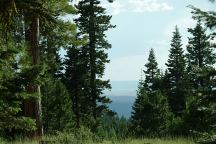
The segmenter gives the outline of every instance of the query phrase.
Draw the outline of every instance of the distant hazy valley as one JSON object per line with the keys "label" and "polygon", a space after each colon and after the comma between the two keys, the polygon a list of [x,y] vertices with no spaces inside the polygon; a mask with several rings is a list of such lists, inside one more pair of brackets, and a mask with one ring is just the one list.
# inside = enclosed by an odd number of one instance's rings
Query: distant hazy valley
{"label": "distant hazy valley", "polygon": [[112,101],[113,102],[109,105],[110,109],[111,109],[116,112],[119,116],[123,116],[127,118],[129,118],[131,114],[132,106],[134,102],[136,97],[136,93],[138,82],[136,81],[111,81],[111,85],[112,87],[111,91],[105,91],[105,93]]}

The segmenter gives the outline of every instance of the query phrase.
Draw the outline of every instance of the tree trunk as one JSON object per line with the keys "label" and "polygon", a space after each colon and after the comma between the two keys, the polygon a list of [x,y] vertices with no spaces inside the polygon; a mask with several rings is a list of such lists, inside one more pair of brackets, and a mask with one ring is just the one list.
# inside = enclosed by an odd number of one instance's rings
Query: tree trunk
{"label": "tree trunk", "polygon": [[[33,101],[34,100],[27,100],[24,104],[24,112],[25,116],[30,117],[36,120],[36,126],[37,130],[29,133],[29,136],[32,137],[38,137],[42,136],[43,133],[41,116],[42,114],[41,104],[40,89],[40,85],[33,84],[29,84],[26,89],[28,93],[34,93],[38,94],[38,99]],[[29,47],[28,51],[30,56],[32,59],[32,65],[38,65],[40,61],[40,51],[38,46],[39,38],[39,19],[38,17],[34,17],[31,19],[31,23],[28,30],[26,32],[26,41],[29,42]]]}

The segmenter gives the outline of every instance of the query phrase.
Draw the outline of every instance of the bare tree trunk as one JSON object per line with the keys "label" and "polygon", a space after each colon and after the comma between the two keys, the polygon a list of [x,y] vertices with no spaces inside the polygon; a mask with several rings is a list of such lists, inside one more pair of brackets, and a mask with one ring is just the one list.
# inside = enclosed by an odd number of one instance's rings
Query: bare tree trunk
{"label": "bare tree trunk", "polygon": [[[41,103],[40,89],[40,85],[33,84],[29,84],[26,88],[28,93],[34,93],[38,94],[38,99],[34,101],[32,100],[27,100],[24,104],[24,112],[25,116],[30,117],[36,120],[36,126],[37,130],[29,133],[29,136],[32,137],[39,137],[43,135],[42,121],[41,116],[42,116]],[[34,17],[31,19],[31,23],[28,30],[26,32],[26,41],[29,42],[29,47],[28,51],[30,56],[32,59],[32,65],[36,65],[40,63],[40,51],[38,46],[39,40],[39,19],[38,17]]]}

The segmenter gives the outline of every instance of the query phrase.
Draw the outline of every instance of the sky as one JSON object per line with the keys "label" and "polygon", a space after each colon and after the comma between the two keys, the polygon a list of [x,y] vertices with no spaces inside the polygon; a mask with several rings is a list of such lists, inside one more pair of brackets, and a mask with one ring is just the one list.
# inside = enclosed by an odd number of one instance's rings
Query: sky
{"label": "sky", "polygon": [[179,27],[180,32],[182,36],[183,48],[185,48],[187,41],[187,37],[191,35],[187,32],[187,28],[195,26],[196,22],[192,18],[191,9],[186,6],[191,5],[206,10],[215,9],[216,5],[211,3],[206,0],[116,0],[111,4],[104,0],[103,0],[101,5],[107,8],[107,14],[112,15],[111,23],[117,26],[115,27],[117,28],[111,29],[107,32],[107,38],[112,45],[112,48],[108,50],[110,62],[106,67],[104,79],[109,79],[112,81],[138,81],[141,77],[141,69],[143,70],[148,57],[150,48],[154,49],[157,61],[160,69],[165,69],[165,62],[167,61],[170,47],[170,43],[172,35],[175,25]]}

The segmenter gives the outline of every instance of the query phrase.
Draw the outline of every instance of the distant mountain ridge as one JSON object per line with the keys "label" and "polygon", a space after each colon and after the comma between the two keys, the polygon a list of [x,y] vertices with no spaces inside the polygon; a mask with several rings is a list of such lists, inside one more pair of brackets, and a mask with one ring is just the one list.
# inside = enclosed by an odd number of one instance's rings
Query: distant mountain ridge
{"label": "distant mountain ridge", "polygon": [[109,97],[112,101],[112,102],[109,106],[109,108],[117,113],[119,117],[123,116],[128,119],[129,118],[130,118],[132,110],[132,107],[136,97],[132,96],[111,96]]}
{"label": "distant mountain ridge", "polygon": [[104,91],[105,95],[110,96],[136,96],[136,92],[138,84],[138,81],[111,81],[110,83],[112,88],[110,92],[109,90]]}
{"label": "distant mountain ridge", "polygon": [[110,82],[112,87],[111,91],[107,91],[103,92],[112,100],[112,102],[109,106],[109,108],[116,112],[119,116],[123,116],[126,118],[130,118],[133,104],[135,100],[136,96],[136,92],[138,84],[138,81],[112,81]]}

